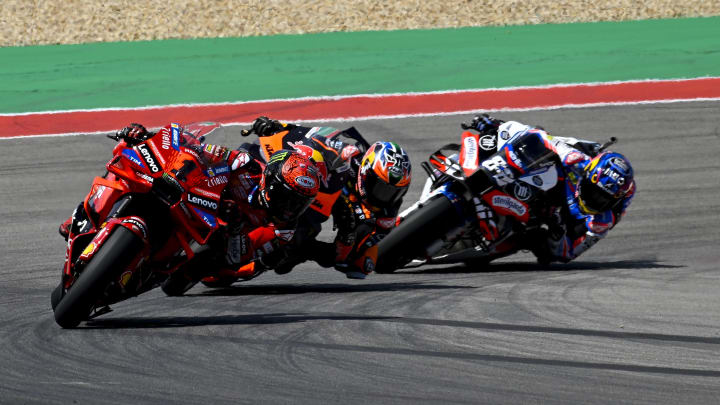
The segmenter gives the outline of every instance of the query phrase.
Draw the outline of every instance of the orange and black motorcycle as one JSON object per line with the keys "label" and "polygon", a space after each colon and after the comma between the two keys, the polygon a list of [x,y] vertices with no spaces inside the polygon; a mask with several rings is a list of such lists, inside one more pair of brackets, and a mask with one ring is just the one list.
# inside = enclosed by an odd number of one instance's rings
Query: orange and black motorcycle
{"label": "orange and black motorcycle", "polygon": [[63,328],[74,328],[84,321],[111,311],[109,305],[143,293],[157,286],[176,270],[190,261],[202,250],[206,249],[211,236],[226,224],[218,215],[222,192],[228,182],[229,166],[224,162],[214,162],[210,153],[203,150],[205,136],[222,132],[222,126],[212,123],[192,124],[185,126],[173,123],[155,136],[140,141],[124,136],[122,132],[108,137],[119,141],[113,152],[113,158],[106,164],[107,174],[94,179],[90,192],[73,213],[67,244],[66,256],[60,282],[50,296],[56,322]]}

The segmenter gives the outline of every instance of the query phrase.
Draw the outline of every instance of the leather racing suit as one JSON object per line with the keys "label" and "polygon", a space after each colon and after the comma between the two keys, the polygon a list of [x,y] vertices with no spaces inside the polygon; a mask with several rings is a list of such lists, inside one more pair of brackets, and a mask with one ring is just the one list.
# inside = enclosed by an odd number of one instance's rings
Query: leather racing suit
{"label": "leather racing suit", "polygon": [[[319,193],[310,207],[299,219],[294,239],[287,247],[287,259],[274,270],[281,274],[291,271],[294,266],[307,260],[312,260],[324,267],[333,267],[350,278],[362,279],[374,270],[377,259],[377,242],[394,227],[401,201],[389,208],[375,208],[361,198],[356,188],[358,168],[365,149],[361,142],[351,143],[345,142],[340,138],[363,139],[354,127],[343,130],[327,127],[306,127],[274,121],[279,125],[267,135],[260,134],[260,149],[266,156],[279,149],[294,149],[311,158],[321,172],[321,183]],[[323,225],[332,216],[336,232],[333,243],[317,241]]]}

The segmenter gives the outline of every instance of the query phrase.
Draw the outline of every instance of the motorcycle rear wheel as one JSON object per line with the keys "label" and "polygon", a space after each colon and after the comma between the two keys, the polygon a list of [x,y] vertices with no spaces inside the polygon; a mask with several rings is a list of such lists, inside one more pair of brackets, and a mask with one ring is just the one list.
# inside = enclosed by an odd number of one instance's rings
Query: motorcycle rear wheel
{"label": "motorcycle rear wheel", "polygon": [[404,266],[414,259],[424,257],[424,252],[432,243],[441,238],[458,224],[461,219],[452,203],[444,195],[438,195],[424,204],[414,211],[378,243],[378,259],[375,271],[379,273],[391,273]]}
{"label": "motorcycle rear wheel", "polygon": [[54,309],[54,316],[57,324],[64,328],[74,328],[89,317],[90,312],[104,292],[108,284],[115,278],[119,277],[121,272],[130,264],[143,245],[142,239],[125,227],[119,226],[112,231],[112,233],[90,260],[81,274],[75,282],[56,305]]}

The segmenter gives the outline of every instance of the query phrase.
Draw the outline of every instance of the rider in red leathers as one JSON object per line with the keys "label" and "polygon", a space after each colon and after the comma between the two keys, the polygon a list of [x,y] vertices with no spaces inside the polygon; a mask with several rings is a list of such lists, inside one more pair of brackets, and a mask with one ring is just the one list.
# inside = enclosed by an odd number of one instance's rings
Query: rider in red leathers
{"label": "rider in red leathers", "polygon": [[[220,217],[229,224],[221,237],[211,240],[209,248],[199,253],[180,271],[174,273],[174,287],[168,284],[172,277],[162,287],[170,295],[181,294],[202,278],[209,275],[234,278],[252,278],[284,257],[281,247],[292,240],[298,217],[306,210],[317,194],[320,182],[318,169],[307,157],[293,150],[281,150],[273,154],[266,164],[253,158],[246,150],[231,150],[222,146],[198,143],[197,145],[186,145],[207,160],[209,176],[207,181],[222,182],[227,184],[221,197]],[[168,135],[172,129],[170,125],[162,128],[156,133],[148,132],[141,124],[132,124],[119,132],[124,138],[143,140],[156,135]],[[67,221],[60,226],[60,234],[67,237],[67,226],[71,221]],[[187,282],[180,282],[179,277],[184,277]]]}

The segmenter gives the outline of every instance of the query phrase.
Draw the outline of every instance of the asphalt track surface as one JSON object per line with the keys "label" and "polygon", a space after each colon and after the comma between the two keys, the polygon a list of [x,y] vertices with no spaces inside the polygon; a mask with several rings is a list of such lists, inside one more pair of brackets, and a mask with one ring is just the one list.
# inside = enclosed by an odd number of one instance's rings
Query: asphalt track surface
{"label": "asphalt track surface", "polygon": [[[717,403],[720,396],[720,251],[720,101],[499,113],[499,117],[541,124],[556,134],[600,140],[614,134],[622,140],[616,149],[630,157],[637,172],[638,193],[624,221],[591,251],[573,263],[540,268],[529,254],[519,254],[483,269],[454,266],[411,269],[389,275],[373,275],[365,281],[348,280],[340,273],[306,263],[287,275],[266,274],[250,282],[215,291],[198,285],[185,297],[166,298],[159,289],[114,306],[115,310],[76,330],[63,330],[54,323],[49,301],[50,290],[58,283],[65,245],[55,230],[86,192],[93,176],[102,173],[114,142],[100,136],[0,140],[0,246],[2,259],[0,293],[0,403],[414,403],[631,403],[636,404]],[[354,124],[371,139],[388,136],[406,146],[414,159],[415,179],[407,203],[418,196],[424,176],[418,164],[436,147],[459,140],[459,122],[468,116],[361,121]]]}

